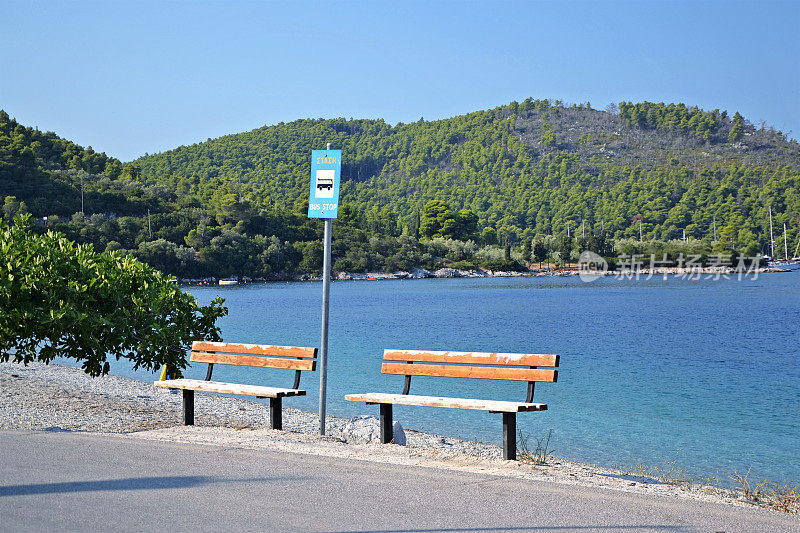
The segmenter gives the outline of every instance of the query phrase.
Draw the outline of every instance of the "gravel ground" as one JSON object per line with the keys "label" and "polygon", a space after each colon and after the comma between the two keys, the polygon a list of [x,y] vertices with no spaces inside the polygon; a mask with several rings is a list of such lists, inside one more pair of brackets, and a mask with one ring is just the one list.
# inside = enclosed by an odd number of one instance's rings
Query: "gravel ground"
{"label": "gravel ground", "polygon": [[[0,429],[59,430],[113,433],[128,433],[181,426],[182,401],[180,392],[154,387],[151,383],[110,375],[93,379],[79,369],[65,366],[34,363],[24,366],[12,363],[0,363],[0,398],[2,402],[0,413]],[[197,393],[195,397],[195,423],[197,427],[217,427],[235,429],[268,429],[269,409],[267,404],[243,398],[233,398],[215,394]],[[499,458],[503,454],[498,446],[429,434],[405,429],[409,447],[428,448],[489,458]],[[317,436],[319,419],[316,413],[283,407],[283,432]],[[349,440],[343,429],[349,420],[327,415],[326,430],[330,439],[344,441]]]}
{"label": "gravel ground", "polygon": [[124,434],[125,438],[189,442],[240,448],[262,448],[297,453],[341,457],[454,470],[463,470],[524,479],[538,479],[634,492],[640,492],[738,505],[750,505],[735,498],[730,491],[683,482],[665,483],[648,478],[633,476],[617,470],[552,458],[544,465],[501,460],[501,447],[473,441],[468,441],[406,429],[407,446],[357,442],[348,442],[348,434],[343,430],[349,420],[330,416],[326,420],[328,437],[317,436],[318,418],[316,414],[290,408],[283,409],[283,431],[268,429],[268,405],[248,400],[204,393],[196,394],[196,423],[194,427],[181,425],[181,394],[155,387],[150,383],[114,376],[92,378],[79,369],[57,365],[0,363],[0,429],[14,430],[77,431]]}

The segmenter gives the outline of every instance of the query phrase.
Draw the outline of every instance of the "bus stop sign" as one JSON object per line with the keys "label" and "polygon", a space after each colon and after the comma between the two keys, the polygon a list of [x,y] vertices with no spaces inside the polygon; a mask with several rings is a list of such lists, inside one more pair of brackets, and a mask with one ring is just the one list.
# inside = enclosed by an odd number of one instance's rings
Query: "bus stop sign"
{"label": "bus stop sign", "polygon": [[308,218],[336,219],[338,214],[338,205],[342,150],[312,150],[311,171]]}

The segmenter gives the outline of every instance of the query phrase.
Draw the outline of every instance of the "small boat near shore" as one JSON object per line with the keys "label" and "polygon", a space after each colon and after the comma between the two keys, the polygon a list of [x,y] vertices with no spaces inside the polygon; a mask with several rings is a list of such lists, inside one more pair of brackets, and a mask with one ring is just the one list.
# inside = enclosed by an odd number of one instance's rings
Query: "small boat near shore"
{"label": "small boat near shore", "polygon": [[796,271],[800,270],[800,261],[792,259],[793,260],[775,261],[771,261],[766,265],[770,268],[773,268],[783,270]]}
{"label": "small boat near shore", "polygon": [[238,280],[234,279],[220,279],[217,283],[221,286],[225,286],[236,285],[239,283]]}

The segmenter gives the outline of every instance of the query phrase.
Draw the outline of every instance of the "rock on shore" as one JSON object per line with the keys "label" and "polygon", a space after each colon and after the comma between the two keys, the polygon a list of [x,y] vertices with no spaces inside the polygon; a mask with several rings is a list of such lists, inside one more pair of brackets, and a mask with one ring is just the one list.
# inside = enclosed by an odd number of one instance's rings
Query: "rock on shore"
{"label": "rock on shore", "polygon": [[[370,415],[362,415],[349,420],[345,425],[342,431],[343,437],[346,442],[367,443],[380,442],[380,422],[378,418]],[[393,443],[402,446],[406,446],[406,437],[402,425],[397,421],[393,421]]]}

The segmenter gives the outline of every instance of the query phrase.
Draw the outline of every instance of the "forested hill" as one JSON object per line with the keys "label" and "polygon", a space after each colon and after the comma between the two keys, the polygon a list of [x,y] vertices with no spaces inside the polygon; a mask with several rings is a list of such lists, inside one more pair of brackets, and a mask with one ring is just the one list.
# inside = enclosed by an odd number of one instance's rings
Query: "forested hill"
{"label": "forested hill", "polygon": [[800,146],[772,128],[754,126],[739,115],[675,105],[623,102],[600,112],[588,106],[529,100],[445,120],[392,125],[380,120],[299,120],[228,136],[123,163],[55,135],[24,126],[0,109],[0,198],[6,220],[21,212],[30,212],[39,226],[58,229],[74,240],[91,243],[98,250],[127,252],[167,272],[185,277],[224,276],[283,278],[321,270],[321,223],[306,217],[311,150],[330,144],[343,150],[343,179],[340,214],[334,230],[333,257],[336,271],[407,270],[415,266],[505,269],[523,267],[527,261],[575,259],[584,248],[610,257],[620,253],[667,253],[673,260],[682,253],[769,252],[768,208],[772,208],[777,249],[783,249],[782,223],[787,225],[789,249],[800,239]]}
{"label": "forested hill", "polygon": [[491,227],[512,241],[562,232],[568,224],[574,229],[583,220],[596,231],[603,227],[618,238],[639,235],[639,219],[648,238],[673,239],[686,235],[702,239],[711,235],[714,216],[718,227],[736,246],[762,239],[769,205],[787,221],[800,212],[800,146],[773,129],[753,126],[736,113],[702,110],[681,104],[623,103],[600,112],[589,105],[565,106],[559,101],[529,100],[445,120],[389,125],[381,120],[300,120],[228,136],[135,160],[144,182],[164,184],[218,208],[240,199],[254,206],[283,209],[307,201],[310,150],[325,147],[326,141],[343,150],[342,203],[356,208],[362,216],[397,221],[397,227],[383,229],[398,234],[405,228],[414,228],[416,218],[428,201],[438,199],[454,210],[467,209],[478,215],[480,228]]}

